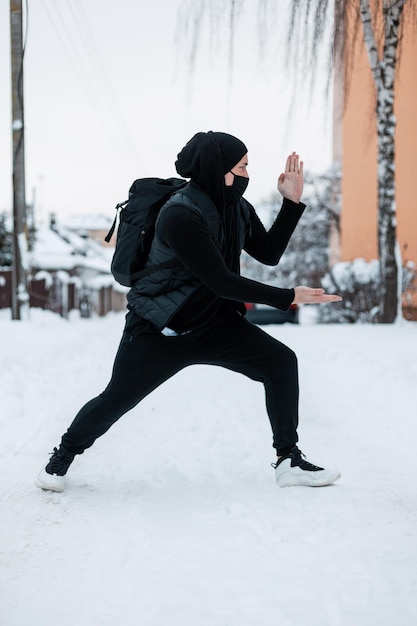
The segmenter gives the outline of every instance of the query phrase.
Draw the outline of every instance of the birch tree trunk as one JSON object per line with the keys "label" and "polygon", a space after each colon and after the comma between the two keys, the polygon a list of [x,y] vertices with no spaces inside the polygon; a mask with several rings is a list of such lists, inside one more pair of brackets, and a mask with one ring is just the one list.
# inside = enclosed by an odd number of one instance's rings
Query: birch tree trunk
{"label": "birch tree trunk", "polygon": [[406,0],[383,0],[384,38],[382,58],[379,57],[371,16],[371,12],[369,0],[361,0],[360,6],[362,23],[364,30],[364,38],[376,91],[376,110],[378,149],[378,245],[381,279],[381,290],[378,317],[380,323],[391,323],[395,321],[397,313],[399,270],[396,257],[396,242],[395,161],[395,137],[396,119],[394,113],[395,81],[399,33],[402,13]]}

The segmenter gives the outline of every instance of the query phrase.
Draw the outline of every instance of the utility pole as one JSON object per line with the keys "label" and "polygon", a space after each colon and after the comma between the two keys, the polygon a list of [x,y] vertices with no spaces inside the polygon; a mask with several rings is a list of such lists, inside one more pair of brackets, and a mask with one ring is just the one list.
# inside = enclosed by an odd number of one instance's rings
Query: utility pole
{"label": "utility pole", "polygon": [[20,320],[22,308],[28,305],[27,278],[24,265],[26,249],[25,225],[26,221],[24,128],[23,72],[23,58],[24,54],[22,33],[23,31],[22,0],[10,0],[11,65],[12,115],[13,178],[13,256],[12,281],[12,320]]}

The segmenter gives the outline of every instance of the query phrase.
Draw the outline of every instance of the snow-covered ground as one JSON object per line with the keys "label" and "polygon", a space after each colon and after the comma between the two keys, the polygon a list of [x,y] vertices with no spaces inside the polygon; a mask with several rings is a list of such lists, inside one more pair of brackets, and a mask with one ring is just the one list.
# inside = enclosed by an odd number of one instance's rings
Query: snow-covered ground
{"label": "snow-covered ground", "polygon": [[301,395],[300,447],[314,463],[340,467],[342,479],[327,488],[277,488],[270,463],[274,460],[269,427],[263,404],[262,386],[223,369],[199,366],[187,369],[157,390],[72,465],[64,494],[46,493],[35,487],[36,476],[81,404],[102,390],[106,384],[123,325],[123,314],[100,319],[65,321],[46,312],[32,311],[32,321],[10,322],[8,310],[0,314],[1,415],[0,618],[1,626],[245,626],[415,626],[417,622],[417,323],[404,323],[392,326],[344,325],[315,326],[306,324],[270,327],[266,330],[295,349],[300,361]]}

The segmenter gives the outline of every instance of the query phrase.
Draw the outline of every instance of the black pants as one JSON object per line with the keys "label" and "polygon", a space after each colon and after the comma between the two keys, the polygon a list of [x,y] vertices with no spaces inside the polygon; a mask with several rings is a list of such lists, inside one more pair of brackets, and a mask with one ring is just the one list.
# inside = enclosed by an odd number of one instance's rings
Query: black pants
{"label": "black pants", "polygon": [[115,360],[111,379],[105,391],[90,401],[79,411],[62,440],[62,445],[71,452],[79,454],[92,445],[96,439],[102,435],[122,416],[162,383],[187,366],[194,364],[218,365],[243,374],[251,379],[265,384],[266,406],[273,433],[273,445],[278,451],[291,447],[297,442],[298,410],[298,377],[297,360],[293,351],[236,313],[204,329],[177,336],[165,336],[155,330],[148,329],[133,335],[125,330]]}

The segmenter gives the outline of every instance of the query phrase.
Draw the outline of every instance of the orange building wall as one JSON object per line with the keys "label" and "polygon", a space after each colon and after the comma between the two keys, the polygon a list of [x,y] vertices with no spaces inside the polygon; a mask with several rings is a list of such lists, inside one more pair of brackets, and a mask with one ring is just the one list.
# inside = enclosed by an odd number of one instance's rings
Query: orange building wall
{"label": "orange building wall", "polygon": [[[374,88],[366,51],[363,47],[356,55],[347,104],[343,118],[342,137],[342,175],[341,259],[346,261],[361,257],[367,260],[378,258],[377,247],[377,156]],[[415,167],[417,160],[417,28],[407,11],[406,4],[402,54],[397,73],[395,103],[395,112],[397,120],[396,137],[396,189],[398,229],[397,233],[403,256],[403,261],[413,260],[417,264],[417,174]]]}
{"label": "orange building wall", "polygon": [[[403,54],[401,58],[397,80],[398,98],[396,102],[395,111],[397,119],[397,132],[396,137],[398,144],[396,159],[396,172],[398,220],[398,236],[401,246],[403,261],[413,260],[417,264],[417,173],[416,169],[417,161],[417,24],[408,17],[405,30],[403,44]],[[403,248],[407,244],[407,249]]]}

